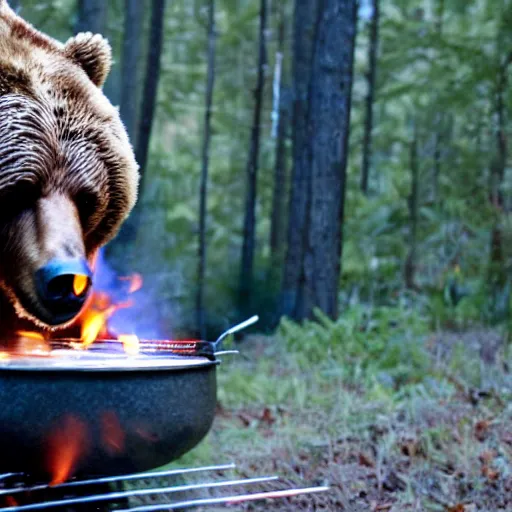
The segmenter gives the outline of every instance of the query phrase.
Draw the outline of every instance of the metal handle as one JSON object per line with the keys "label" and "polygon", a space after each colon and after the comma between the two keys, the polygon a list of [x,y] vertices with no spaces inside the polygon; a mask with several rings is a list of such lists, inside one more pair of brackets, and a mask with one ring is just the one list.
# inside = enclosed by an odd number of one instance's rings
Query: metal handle
{"label": "metal handle", "polygon": [[223,340],[228,336],[235,333],[240,331],[258,322],[260,317],[256,315],[241,323],[236,325],[225,332],[218,338],[214,344],[215,349],[220,348]]}

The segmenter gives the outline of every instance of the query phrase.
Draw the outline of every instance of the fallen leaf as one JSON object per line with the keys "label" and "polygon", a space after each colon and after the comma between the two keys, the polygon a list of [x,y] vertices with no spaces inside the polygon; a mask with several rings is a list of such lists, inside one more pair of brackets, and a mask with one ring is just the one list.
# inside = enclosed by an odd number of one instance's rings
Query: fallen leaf
{"label": "fallen leaf", "polygon": [[477,440],[481,442],[482,442],[486,439],[489,432],[490,425],[490,421],[486,420],[479,420],[475,425],[474,430],[474,434]]}
{"label": "fallen leaf", "polygon": [[448,512],[466,512],[466,508],[465,505],[461,504],[457,504],[457,505],[448,508],[447,511]]}
{"label": "fallen leaf", "polygon": [[496,458],[497,454],[494,450],[484,450],[479,456],[479,458],[482,464],[488,464],[490,463]]}
{"label": "fallen leaf", "polygon": [[359,465],[371,468],[375,468],[375,464],[373,460],[365,454],[363,453],[359,453],[358,456]]}
{"label": "fallen leaf", "polygon": [[391,509],[393,505],[392,503],[387,503],[383,504],[378,504],[374,506],[373,511],[374,512],[379,512],[387,511]]}
{"label": "fallen leaf", "polygon": [[268,407],[264,409],[261,419],[261,421],[269,425],[273,425],[276,421],[276,419],[272,413],[272,412]]}

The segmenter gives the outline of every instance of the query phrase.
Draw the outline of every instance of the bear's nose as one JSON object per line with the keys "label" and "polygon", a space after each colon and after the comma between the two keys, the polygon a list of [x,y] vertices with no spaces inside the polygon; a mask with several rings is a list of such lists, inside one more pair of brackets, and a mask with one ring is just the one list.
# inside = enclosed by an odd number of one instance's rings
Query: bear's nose
{"label": "bear's nose", "polygon": [[92,283],[92,273],[85,259],[74,259],[72,260],[54,260],[36,272],[36,284],[39,298],[51,317],[43,319],[51,325],[59,325],[67,322],[77,316],[87,299]]}

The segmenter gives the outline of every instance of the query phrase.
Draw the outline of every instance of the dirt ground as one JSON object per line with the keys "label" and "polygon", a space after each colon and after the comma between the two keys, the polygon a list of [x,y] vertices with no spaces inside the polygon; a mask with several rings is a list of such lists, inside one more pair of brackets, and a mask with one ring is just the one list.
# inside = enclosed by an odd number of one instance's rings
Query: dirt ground
{"label": "dirt ground", "polygon": [[[346,385],[334,376],[319,378],[325,367],[311,368],[311,374],[298,372],[271,340],[259,338],[243,346],[244,357],[235,362],[223,362],[229,367],[223,377],[220,369],[218,412],[213,429],[203,445],[177,465],[233,461],[239,464],[235,476],[248,477],[278,475],[281,479],[279,483],[262,484],[249,490],[260,491],[297,486],[329,485],[329,492],[305,497],[233,506],[229,510],[302,511],[443,511],[447,512],[512,511],[512,379],[504,352],[504,343],[498,333],[491,331],[474,331],[466,333],[447,333],[430,336],[426,345],[433,362],[433,375],[409,388],[384,396]],[[456,368],[446,363],[457,355],[458,350],[463,362]],[[223,491],[210,496],[227,494]],[[207,508],[211,511],[226,508]]]}

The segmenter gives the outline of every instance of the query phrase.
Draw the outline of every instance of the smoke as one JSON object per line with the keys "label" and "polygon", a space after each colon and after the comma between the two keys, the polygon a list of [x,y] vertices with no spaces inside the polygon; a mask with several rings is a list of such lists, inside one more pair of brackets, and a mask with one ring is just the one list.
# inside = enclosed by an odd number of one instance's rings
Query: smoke
{"label": "smoke", "polygon": [[171,339],[173,332],[171,319],[175,317],[174,308],[169,312],[169,303],[157,299],[160,297],[158,280],[151,276],[142,276],[144,285],[138,290],[130,294],[131,280],[125,278],[129,276],[119,276],[109,264],[105,257],[104,251],[101,251],[98,257],[94,279],[94,291],[107,293],[115,304],[125,303],[129,301],[131,307],[119,309],[108,321],[109,331],[116,335],[123,334],[134,334],[143,339]]}

